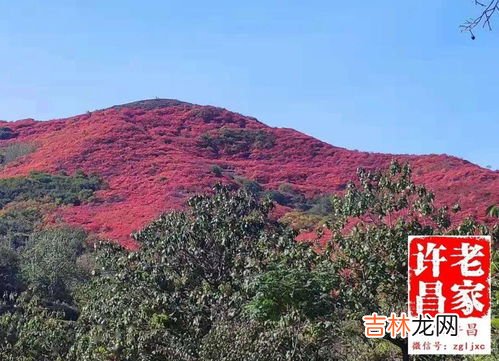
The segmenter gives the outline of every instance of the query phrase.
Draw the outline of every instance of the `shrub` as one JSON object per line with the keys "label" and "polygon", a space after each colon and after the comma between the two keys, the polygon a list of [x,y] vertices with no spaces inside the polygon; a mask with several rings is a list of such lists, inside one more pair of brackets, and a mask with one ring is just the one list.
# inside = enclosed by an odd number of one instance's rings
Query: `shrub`
{"label": "shrub", "polygon": [[86,235],[83,231],[67,227],[47,230],[35,233],[30,237],[25,249],[21,253],[21,271],[24,281],[38,294],[46,299],[70,301],[70,290],[87,277],[86,274],[78,265],[77,260],[83,254]]}
{"label": "shrub", "polygon": [[312,322],[291,317],[284,322],[280,323],[264,323],[252,321],[245,321],[233,320],[220,324],[213,328],[203,341],[200,360],[205,361],[292,361],[296,360],[303,361],[345,361],[348,353],[342,350],[342,341],[338,336],[331,324],[326,322]]}
{"label": "shrub", "polygon": [[333,287],[330,276],[327,272],[321,272],[317,270],[280,268],[276,268],[257,276],[250,286],[251,291],[255,294],[254,298],[245,306],[251,318],[263,321],[268,320],[278,321],[289,312],[296,312],[310,319],[328,315],[334,310],[333,299],[327,294]]}
{"label": "shrub", "polygon": [[66,356],[74,340],[74,322],[65,318],[63,313],[46,307],[46,303],[37,297],[25,292],[17,301],[15,307],[9,308],[4,312],[0,312],[0,360],[5,361],[59,361],[68,360]]}
{"label": "shrub", "polygon": [[40,222],[42,217],[40,212],[35,207],[28,207],[22,208],[17,209],[15,208],[5,212],[0,215],[0,246],[4,246],[12,250],[16,250],[25,246],[30,234],[34,232],[35,229]]}
{"label": "shrub", "polygon": [[0,296],[3,296],[5,293],[14,292],[19,289],[19,282],[18,278],[19,268],[19,262],[18,255],[15,251],[8,247],[4,245],[0,244]]}
{"label": "shrub", "polygon": [[216,117],[220,115],[220,109],[209,107],[197,107],[199,108],[195,108],[190,111],[189,116],[202,119],[205,123],[208,123],[215,119]]}
{"label": "shrub", "polygon": [[223,175],[223,170],[220,166],[216,165],[212,165],[210,169],[211,169],[211,171],[215,176],[220,177]]}
{"label": "shrub", "polygon": [[[471,219],[465,219],[460,225],[452,225],[447,206],[440,207],[435,204],[434,194],[423,185],[415,184],[412,178],[412,171],[408,164],[403,164],[393,161],[388,169],[371,171],[358,169],[358,181],[348,183],[345,194],[331,196],[332,211],[329,216],[327,224],[331,237],[326,246],[326,252],[335,259],[332,265],[336,272],[331,272],[338,285],[337,291],[345,308],[348,319],[355,320],[361,327],[360,316],[376,312],[380,314],[398,313],[407,310],[407,240],[409,235],[455,235],[490,234],[496,241],[499,229],[497,225],[491,229]],[[404,360],[409,360],[407,340],[388,338],[399,350]]]}
{"label": "shrub", "polygon": [[263,191],[263,187],[256,181],[252,180],[239,176],[235,177],[235,180],[240,187],[246,191],[254,195],[258,196]]}
{"label": "shrub", "polygon": [[5,140],[15,138],[17,135],[11,128],[7,127],[0,127],[0,140]]}
{"label": "shrub", "polygon": [[296,209],[300,211],[322,216],[329,214],[332,210],[331,197],[328,195],[321,195],[312,199],[308,198],[301,192],[293,188],[290,184],[285,183],[280,185],[278,190],[270,190],[265,193],[270,199],[281,205]]}
{"label": "shrub", "polygon": [[36,146],[31,143],[13,143],[0,150],[1,161],[0,163],[7,164],[16,160],[24,156],[34,152],[36,150]]}
{"label": "shrub", "polygon": [[227,128],[222,128],[217,132],[212,134],[206,133],[201,135],[198,141],[198,145],[203,148],[209,149],[216,154],[222,154],[231,155],[250,152],[254,149],[268,149],[273,147],[275,143],[275,138],[272,133],[262,130],[239,129]]}
{"label": "shrub", "polygon": [[302,193],[297,190],[293,189],[291,185],[284,183],[279,186],[279,190],[271,190],[265,194],[271,199],[281,205],[286,206],[304,211],[309,209],[310,207],[307,202],[306,198]]}
{"label": "shrub", "polygon": [[280,220],[282,222],[289,225],[291,227],[296,230],[305,230],[310,231],[321,225],[325,223],[325,218],[319,215],[297,211],[293,211],[285,214]]}
{"label": "shrub", "polygon": [[[234,345],[234,334],[222,327],[226,322],[241,326],[240,331],[244,333],[250,322],[266,333],[260,338],[262,348],[268,347],[269,356],[284,355],[292,349],[293,331],[301,327],[300,320],[288,317],[294,312],[303,313],[304,317],[315,318],[334,311],[326,306],[329,296],[328,286],[321,283],[330,279],[319,277],[318,264],[322,258],[308,246],[294,242],[295,233],[269,218],[272,205],[241,189],[232,193],[225,187],[218,186],[213,195],[202,195],[191,198],[185,211],[167,213],[134,236],[141,244],[140,250],[134,253],[127,253],[112,245],[104,245],[98,254],[99,271],[86,293],[87,299],[79,320],[79,332],[72,352],[86,360],[108,360],[112,359],[146,361],[179,360],[233,360],[221,356],[230,353],[230,347]],[[281,317],[287,318],[281,347],[275,353],[265,339],[279,328],[277,323],[264,327],[263,314],[252,322],[243,310],[264,301],[257,294],[265,288],[265,297],[274,297],[272,289],[263,285],[270,278],[286,282],[282,290],[288,292],[293,283],[300,285],[301,292],[285,297],[289,302],[278,310]],[[276,360],[285,358],[265,358],[259,349],[247,344],[249,353],[235,359]],[[320,321],[304,321],[304,329],[316,327]],[[310,337],[303,344],[300,356],[309,351]],[[311,347],[323,347],[319,341]],[[275,278],[272,270],[280,270]],[[276,337],[278,343],[282,337]]]}
{"label": "shrub", "polygon": [[323,216],[331,213],[333,209],[330,195],[322,195],[320,196],[315,198],[310,201],[309,203],[311,207],[308,212],[312,214],[319,215]]}
{"label": "shrub", "polygon": [[101,189],[102,181],[95,175],[87,175],[82,172],[76,172],[74,176],[56,175],[40,172],[33,172],[28,175],[30,176],[0,179],[0,208],[13,201],[36,200],[47,200],[52,201],[58,204],[66,204],[79,205],[81,202],[90,200],[96,190]]}

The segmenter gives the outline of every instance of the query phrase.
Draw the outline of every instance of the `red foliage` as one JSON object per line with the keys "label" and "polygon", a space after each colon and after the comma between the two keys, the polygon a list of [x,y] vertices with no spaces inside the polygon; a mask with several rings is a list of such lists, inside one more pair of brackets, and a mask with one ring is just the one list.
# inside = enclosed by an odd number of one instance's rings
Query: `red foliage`
{"label": "red foliage", "polygon": [[[485,169],[461,159],[445,155],[396,155],[352,151],[330,145],[291,129],[268,127],[253,118],[230,112],[224,109],[165,100],[150,100],[98,111],[65,119],[40,122],[28,119],[4,124],[20,134],[14,139],[1,141],[0,146],[9,142],[34,142],[39,146],[35,152],[7,165],[0,173],[0,177],[22,175],[34,170],[54,172],[63,171],[71,173],[78,169],[99,174],[107,183],[107,188],[98,192],[96,202],[79,206],[60,208],[55,215],[70,223],[79,225],[101,236],[117,240],[128,247],[133,246],[129,236],[132,231],[138,230],[162,212],[181,207],[188,195],[206,190],[220,180],[227,182],[227,177],[220,178],[210,170],[214,164],[261,183],[266,189],[277,189],[280,184],[287,183],[311,197],[318,194],[341,191],[348,180],[355,178],[357,167],[375,168],[384,167],[394,158],[411,163],[416,181],[424,184],[436,193],[437,203],[453,204],[459,201],[465,215],[474,215],[483,220],[487,206],[499,202],[499,172]],[[202,134],[215,132],[222,127],[263,130],[275,136],[275,145],[269,149],[252,148],[250,152],[218,156],[199,146],[199,139]]]}

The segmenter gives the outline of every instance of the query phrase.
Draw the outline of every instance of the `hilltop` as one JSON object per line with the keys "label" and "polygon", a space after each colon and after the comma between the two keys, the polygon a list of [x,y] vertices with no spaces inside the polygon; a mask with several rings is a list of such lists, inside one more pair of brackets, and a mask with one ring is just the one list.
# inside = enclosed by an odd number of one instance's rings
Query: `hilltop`
{"label": "hilltop", "polygon": [[27,175],[34,171],[56,174],[73,174],[78,170],[101,177],[105,186],[96,192],[91,201],[58,206],[51,214],[52,221],[62,220],[71,224],[80,225],[92,233],[130,245],[130,233],[141,228],[164,211],[180,208],[190,195],[210,189],[217,182],[234,183],[272,193],[280,205],[276,212],[280,217],[296,208],[304,210],[314,206],[321,195],[343,191],[347,181],[354,178],[357,167],[374,168],[384,167],[394,158],[411,163],[415,180],[435,192],[437,203],[454,204],[459,202],[465,216],[475,216],[484,220],[487,206],[499,202],[499,172],[485,169],[462,159],[446,155],[397,155],[354,151],[330,145],[292,129],[269,127],[256,119],[213,106],[201,106],[175,100],[153,99],[115,106],[63,119],[44,121],[28,119],[11,122],[0,122],[0,149],[15,144],[25,145],[30,151],[21,151],[0,169],[0,179]]}

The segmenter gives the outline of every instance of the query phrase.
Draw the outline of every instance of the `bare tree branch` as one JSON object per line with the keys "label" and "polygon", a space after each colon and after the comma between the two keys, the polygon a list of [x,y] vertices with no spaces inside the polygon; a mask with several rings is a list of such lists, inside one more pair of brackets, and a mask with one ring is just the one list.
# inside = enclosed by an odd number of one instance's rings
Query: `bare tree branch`
{"label": "bare tree branch", "polygon": [[476,0],[474,0],[474,5],[481,7],[481,11],[480,15],[474,18],[469,19],[462,25],[460,27],[462,32],[469,32],[474,41],[475,37],[473,30],[477,27],[487,28],[492,31],[491,19],[499,10],[499,0],[489,0],[488,3]]}

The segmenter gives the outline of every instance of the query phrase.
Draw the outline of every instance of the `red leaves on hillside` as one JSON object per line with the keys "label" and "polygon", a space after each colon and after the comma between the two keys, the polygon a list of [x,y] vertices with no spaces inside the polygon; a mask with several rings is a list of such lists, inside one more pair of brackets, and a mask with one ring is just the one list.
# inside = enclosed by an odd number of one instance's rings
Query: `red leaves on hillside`
{"label": "red leaves on hillside", "polygon": [[[348,180],[354,179],[358,167],[375,168],[386,167],[392,158],[411,162],[416,182],[424,184],[436,193],[437,203],[453,204],[459,201],[465,215],[475,215],[483,220],[487,206],[499,202],[499,173],[482,168],[460,159],[444,155],[403,156],[352,151],[332,146],[293,130],[268,127],[255,119],[214,107],[193,105],[181,102],[156,100],[111,108],[66,119],[41,122],[30,120],[6,123],[17,135],[15,139],[0,140],[0,146],[12,142],[34,142],[38,146],[35,152],[7,165],[0,173],[0,178],[26,174],[33,170],[53,172],[64,171],[71,173],[78,169],[100,175],[107,184],[107,188],[98,192],[96,202],[75,207],[59,208],[58,213],[67,222],[81,225],[88,230],[131,246],[129,234],[142,227],[164,211],[180,207],[189,195],[208,190],[215,182],[228,181],[226,173],[222,178],[210,171],[215,164],[225,169],[232,169],[231,173],[259,181],[267,189],[276,189],[283,183],[291,183],[298,190],[311,197],[318,194],[341,191]],[[264,131],[274,139],[272,146],[253,147],[241,154],[234,152],[223,152],[217,156],[200,146],[199,139],[204,134],[216,134],[223,127],[241,130]]]}

